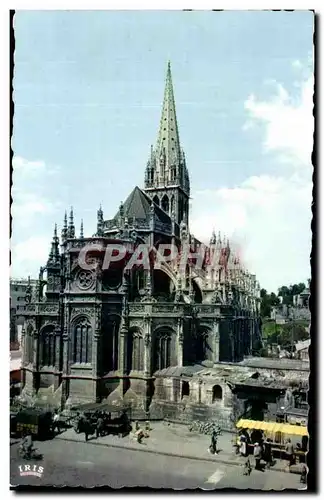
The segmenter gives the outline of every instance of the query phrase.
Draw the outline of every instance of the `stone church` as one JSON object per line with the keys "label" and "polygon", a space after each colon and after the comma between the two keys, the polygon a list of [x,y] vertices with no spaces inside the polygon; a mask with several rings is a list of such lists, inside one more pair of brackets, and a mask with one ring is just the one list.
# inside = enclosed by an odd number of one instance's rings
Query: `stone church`
{"label": "stone church", "polygon": [[[101,265],[106,248],[114,242],[127,247],[127,255],[132,255],[139,245],[146,245],[154,251],[162,244],[171,244],[180,249],[187,243],[193,253],[200,243],[189,231],[190,181],[186,157],[180,143],[170,65],[167,70],[161,118],[156,146],[152,146],[145,171],[144,188],[135,187],[111,219],[105,219],[102,208],[97,211],[97,227],[94,236],[85,237],[82,222],[79,236],[76,236],[73,210],[65,216],[60,242],[56,226],[47,263],[41,268],[36,287],[29,286],[26,293],[26,312],[23,333],[23,397],[61,407],[77,406],[86,403],[106,401],[109,405],[128,405],[136,415],[148,417],[161,414],[169,403],[179,404],[197,392],[190,378],[197,371],[223,363],[237,363],[252,352],[252,347],[260,341],[259,286],[255,276],[244,270],[229,241],[212,232],[207,251],[212,248],[216,265],[210,266],[206,257],[201,267],[188,264],[181,273],[179,259],[163,262],[159,267],[138,265],[126,271],[126,257],[105,268]],[[87,261],[98,264],[89,270],[80,265],[79,252],[87,246]],[[222,396],[222,390],[213,388],[209,403]]]}

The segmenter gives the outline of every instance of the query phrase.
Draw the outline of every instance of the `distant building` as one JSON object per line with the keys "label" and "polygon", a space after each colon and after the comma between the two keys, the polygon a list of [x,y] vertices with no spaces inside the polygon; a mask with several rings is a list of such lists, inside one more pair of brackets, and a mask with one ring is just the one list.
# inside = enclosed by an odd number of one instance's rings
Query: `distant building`
{"label": "distant building", "polygon": [[310,292],[309,288],[306,288],[304,291],[299,294],[294,296],[293,299],[293,303],[295,307],[301,308],[305,308],[309,309],[309,304]]}
{"label": "distant building", "polygon": [[36,285],[36,280],[20,279],[11,279],[10,282],[10,338],[11,350],[15,349],[14,345],[18,345],[20,342],[21,332],[22,326],[24,322],[24,316],[26,303],[25,300],[25,295],[27,288],[29,282],[32,287]]}
{"label": "distant building", "polygon": [[20,351],[12,351],[10,354],[11,357],[10,362],[10,384],[20,383],[21,379],[21,372],[22,356],[22,352]]}
{"label": "distant building", "polygon": [[308,339],[306,340],[295,343],[295,357],[296,358],[303,361],[309,361],[309,348],[311,340]]}

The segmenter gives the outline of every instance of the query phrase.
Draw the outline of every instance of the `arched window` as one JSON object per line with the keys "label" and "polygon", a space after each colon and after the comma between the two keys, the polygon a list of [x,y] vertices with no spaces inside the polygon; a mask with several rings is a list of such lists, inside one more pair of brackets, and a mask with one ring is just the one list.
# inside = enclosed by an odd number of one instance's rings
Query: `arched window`
{"label": "arched window", "polygon": [[118,370],[118,338],[120,326],[120,316],[116,315],[109,315],[106,319],[104,323],[102,343],[102,347],[101,351],[103,372],[107,373],[110,371],[114,371]]}
{"label": "arched window", "polygon": [[207,330],[199,330],[196,339],[196,349],[195,347],[196,355],[196,361],[203,361],[208,360],[212,361],[213,359],[212,333],[210,330],[206,329]]}
{"label": "arched window", "polygon": [[161,202],[161,206],[163,210],[167,213],[169,213],[169,199],[167,195],[164,195]]}
{"label": "arched window", "polygon": [[214,387],[213,385],[213,390],[212,399],[213,403],[217,401],[222,400],[222,390],[221,386],[217,385],[215,385]]}
{"label": "arched window", "polygon": [[175,199],[173,194],[171,198],[170,209],[170,214],[172,214],[175,210]]}
{"label": "arched window", "polygon": [[41,331],[41,344],[40,348],[41,358],[41,365],[46,366],[55,366],[56,356],[56,338],[54,332],[54,325],[50,325],[46,327]]}
{"label": "arched window", "polygon": [[140,371],[144,371],[144,340],[142,336],[140,331],[134,330],[129,332],[128,341],[129,339],[128,346],[128,370]]}
{"label": "arched window", "polygon": [[185,397],[189,397],[190,393],[190,388],[189,383],[188,381],[184,381],[182,382],[181,399],[183,399]]}
{"label": "arched window", "polygon": [[176,166],[173,165],[171,168],[171,180],[173,183],[176,179]]}
{"label": "arched window", "polygon": [[157,195],[156,194],[153,198],[153,202],[159,206],[160,206],[160,201]]}
{"label": "arched window", "polygon": [[81,318],[77,320],[74,326],[73,333],[73,363],[91,363],[92,353],[92,329],[89,320],[86,318]]}
{"label": "arched window", "polygon": [[161,370],[170,366],[171,366],[171,331],[161,331],[156,335],[154,349],[155,366],[155,370]]}
{"label": "arched window", "polygon": [[26,334],[25,339],[25,352],[26,362],[29,363],[33,363],[34,344],[33,333],[33,329],[32,325],[28,325]]}

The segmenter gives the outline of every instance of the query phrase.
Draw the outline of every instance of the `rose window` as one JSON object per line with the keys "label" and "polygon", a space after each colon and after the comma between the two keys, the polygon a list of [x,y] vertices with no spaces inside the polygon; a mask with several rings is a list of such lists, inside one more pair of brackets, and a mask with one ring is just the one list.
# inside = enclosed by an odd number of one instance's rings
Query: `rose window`
{"label": "rose window", "polygon": [[94,282],[94,278],[93,274],[89,271],[81,271],[78,276],[78,284],[79,288],[83,289],[87,289],[91,288]]}

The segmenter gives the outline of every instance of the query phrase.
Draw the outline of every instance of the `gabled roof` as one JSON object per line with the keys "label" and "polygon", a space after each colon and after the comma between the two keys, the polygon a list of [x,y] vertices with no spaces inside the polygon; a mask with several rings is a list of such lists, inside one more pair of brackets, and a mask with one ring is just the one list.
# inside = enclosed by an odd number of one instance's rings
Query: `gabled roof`
{"label": "gabled roof", "polygon": [[[137,185],[127,198],[123,204],[124,216],[127,216],[128,218],[141,219],[149,220],[151,208],[151,200],[148,195],[141,190]],[[160,221],[167,224],[171,224],[171,220],[168,214],[163,211],[160,207],[154,203],[154,212]],[[115,219],[119,218],[119,210],[114,218]]]}

